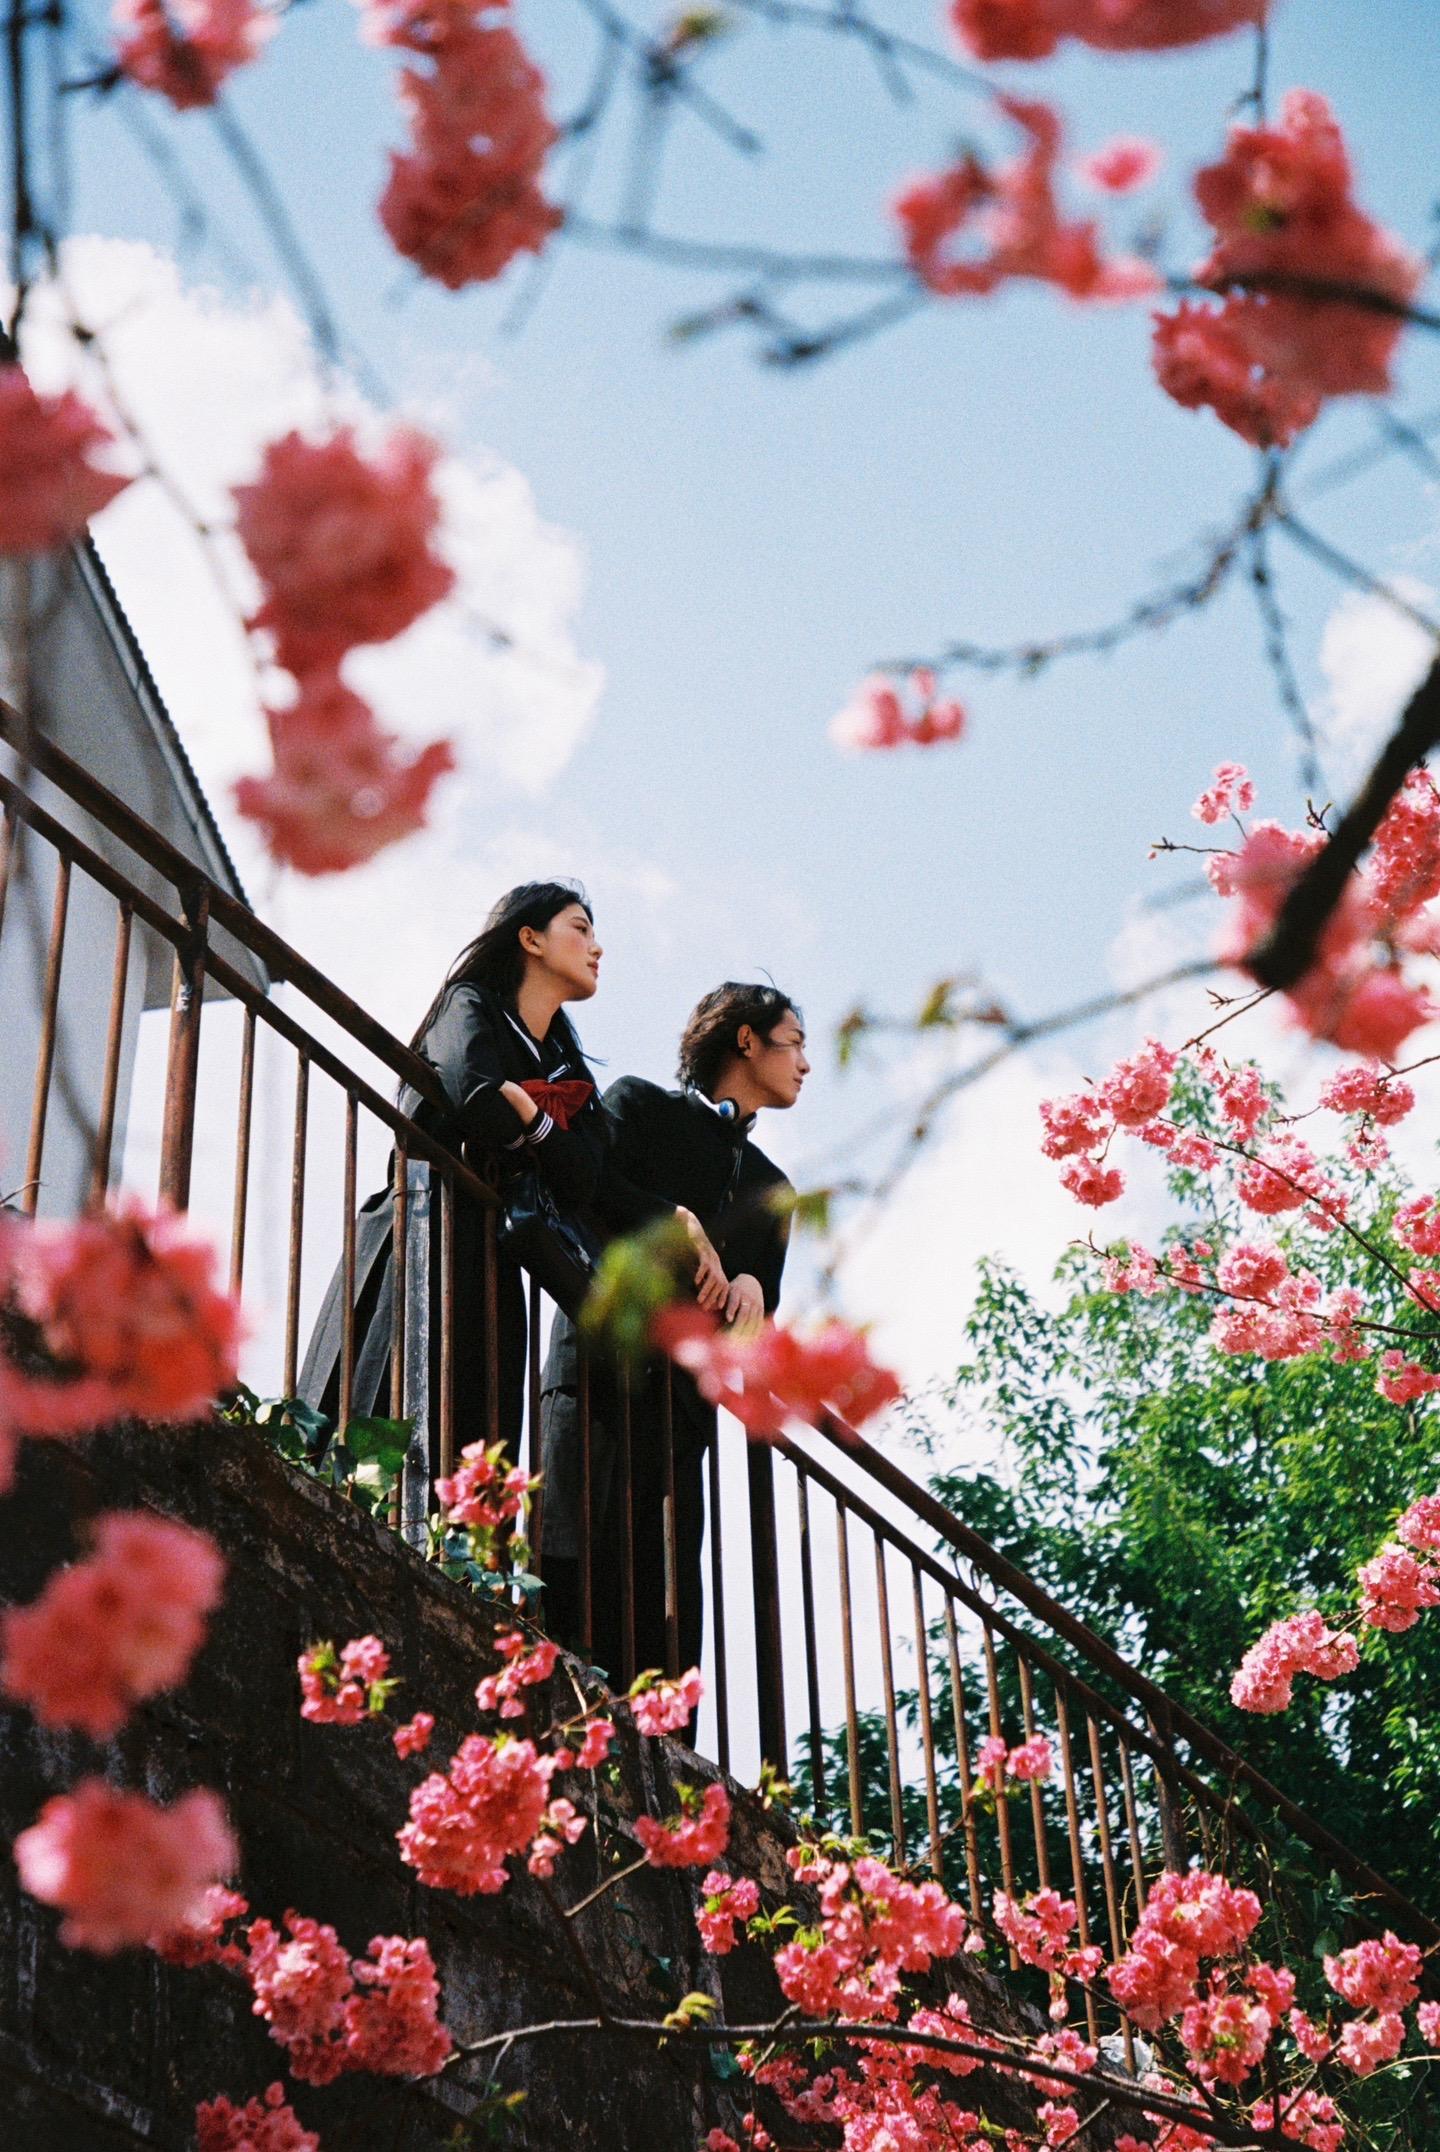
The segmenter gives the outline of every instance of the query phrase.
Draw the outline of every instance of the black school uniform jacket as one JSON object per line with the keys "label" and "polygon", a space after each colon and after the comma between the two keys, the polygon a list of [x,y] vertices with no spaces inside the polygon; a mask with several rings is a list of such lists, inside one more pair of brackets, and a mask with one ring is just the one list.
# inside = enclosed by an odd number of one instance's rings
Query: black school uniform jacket
{"label": "black school uniform jacket", "polygon": [[[487,1173],[498,1168],[501,1183],[522,1164],[533,1162],[566,1212],[591,1213],[609,1179],[609,1123],[595,1093],[564,1130],[544,1114],[527,1130],[499,1088],[504,1081],[594,1079],[557,1024],[542,1042],[533,1040],[508,1002],[488,988],[466,983],[450,988],[417,1050],[438,1075],[448,1102],[444,1110],[404,1088],[400,1108],[434,1138]],[[357,1217],[355,1289],[357,1321],[352,1410],[357,1414],[389,1412],[389,1364],[393,1284],[392,1187],[370,1196]],[[484,1208],[458,1190],[454,1210],[455,1295],[454,1328],[456,1448],[487,1438],[483,1288]],[[521,1429],[526,1323],[524,1290],[516,1267],[502,1256],[500,1263],[500,1432],[514,1451]],[[339,1361],[343,1328],[343,1264],[332,1279],[313,1332],[300,1382],[301,1395],[333,1418],[338,1411]],[[438,1195],[431,1209],[431,1443],[438,1441],[440,1235]],[[627,1191],[610,1188],[605,1211],[624,1214]]]}
{"label": "black school uniform jacket", "polygon": [[[599,1217],[612,1236],[634,1229],[648,1199],[656,1216],[679,1204],[695,1212],[715,1246],[728,1276],[750,1274],[759,1282],[767,1315],[778,1305],[789,1232],[789,1179],[750,1139],[750,1120],[725,1119],[702,1093],[664,1089],[639,1077],[624,1077],[608,1089],[603,1103],[610,1127],[612,1175],[596,1201]],[[578,1355],[575,1325],[557,1314],[544,1374],[546,1493],[544,1528],[547,1552],[574,1554],[578,1536]],[[675,1421],[702,1437],[714,1423],[714,1410],[703,1403],[689,1378],[677,1371],[674,1379]],[[592,1438],[597,1476],[609,1441],[603,1383],[592,1381]],[[615,1215],[614,1198],[618,1195],[623,1215]],[[647,1408],[637,1396],[636,1416]]]}

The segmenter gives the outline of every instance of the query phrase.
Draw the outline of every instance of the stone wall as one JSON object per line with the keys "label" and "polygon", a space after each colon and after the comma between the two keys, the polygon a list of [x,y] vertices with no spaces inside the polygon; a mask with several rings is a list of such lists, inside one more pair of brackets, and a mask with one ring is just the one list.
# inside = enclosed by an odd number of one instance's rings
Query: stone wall
{"label": "stone wall", "polygon": [[[40,1734],[26,1713],[0,1713],[4,1761],[0,1822],[7,1844],[52,1794],[89,1769],[167,1800],[195,1784],[222,1790],[244,1846],[240,1884],[255,1910],[277,1920],[288,1906],[333,1924],[353,1954],[378,1933],[426,1934],[441,1973],[445,2021],[459,2040],[589,2011],[591,2005],[551,1904],[524,1875],[497,1897],[463,1900],[422,1888],[398,1859],[393,1836],[429,1758],[398,1759],[383,1722],[354,1729],[309,1726],[299,1718],[295,1657],[312,1640],[377,1632],[391,1649],[401,1717],[423,1705],[437,1717],[431,1755],[443,1759],[474,1724],[473,1685],[495,1662],[487,1642],[504,1615],[446,1579],[334,1492],[291,1470],[248,1431],[215,1426],[27,1447],[14,1492],[0,1504],[0,1601],[26,1601],[77,1547],[76,1528],[93,1509],[144,1504],[210,1530],[231,1562],[226,1600],[187,1686],[142,1711],[110,1747]],[[220,1969],[176,1970],[139,1951],[104,1959],[58,1947],[56,1916],[24,1897],[8,1860],[0,1878],[0,2141],[8,2152],[121,2152],[124,2147],[191,2147],[195,2102],[221,2091],[240,2102],[283,2075],[284,2056],[249,2010],[248,1990]],[[529,2152],[689,2152],[717,2124],[735,2131],[743,2102],[703,2052],[657,2054],[636,2042],[569,2038],[518,2044],[502,2059],[500,2083],[528,2097],[499,2142]],[[698,1950],[692,1877],[642,1870],[573,1924],[615,2014],[659,2016],[691,1988],[716,1992],[731,2023],[773,2017],[780,2004],[763,1951],[749,1946],[718,1962]],[[487,2139],[463,2126],[474,2098],[451,2079],[411,2085],[355,2076],[323,2089],[296,2087],[292,2104],[328,2152],[418,2152]],[[630,1731],[618,1749],[622,1786],[607,1802],[606,1859],[628,1859],[627,1818],[674,1811],[669,1781],[715,1774],[678,1744],[639,1741]],[[784,1896],[787,1826],[735,1788],[734,1864]],[[1024,2121],[1024,2093],[1014,2080],[970,2078],[965,2098],[1001,2122]],[[604,1877],[594,1832],[563,1858],[556,1881],[571,1904]],[[969,1964],[960,1969],[979,2020],[1016,2022],[999,1986]]]}

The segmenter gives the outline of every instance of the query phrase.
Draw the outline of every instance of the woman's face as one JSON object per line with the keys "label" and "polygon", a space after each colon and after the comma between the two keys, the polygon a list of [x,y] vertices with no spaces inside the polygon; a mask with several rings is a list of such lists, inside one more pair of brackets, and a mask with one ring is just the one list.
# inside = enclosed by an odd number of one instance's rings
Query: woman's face
{"label": "woman's face", "polygon": [[561,1001],[588,1000],[596,991],[602,951],[591,918],[578,901],[558,912],[543,929],[526,929],[522,946],[531,962],[540,965],[561,990]]}

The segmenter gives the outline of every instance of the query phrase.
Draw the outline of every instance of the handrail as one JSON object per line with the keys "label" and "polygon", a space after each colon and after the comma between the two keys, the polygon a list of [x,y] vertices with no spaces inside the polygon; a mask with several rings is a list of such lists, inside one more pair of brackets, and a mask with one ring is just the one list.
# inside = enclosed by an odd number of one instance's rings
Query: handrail
{"label": "handrail", "polygon": [[1440,1944],[1440,1924],[1430,1918],[1252,1765],[1116,1651],[1103,1637],[1074,1615],[833,1410],[820,1430],[830,1442],[857,1460],[867,1475],[933,1528],[948,1543],[1124,1689],[1163,1729],[1178,1734],[1232,1783],[1244,1783],[1299,1836],[1368,1894],[1380,1899]]}
{"label": "handrail", "polygon": [[[998,1735],[1007,1715],[1037,1733],[1035,1686],[1049,1684],[1062,1774],[1048,1815],[1038,1785],[1030,1788],[1033,1864],[1001,1800],[991,1820],[1004,1888],[1021,1888],[1021,1865],[1047,1883],[1058,1845],[1068,1858],[1083,1931],[1086,1891],[1103,1887],[1113,1946],[1120,1947],[1125,1889],[1112,1856],[1110,1815],[1128,1840],[1135,1905],[1144,1904],[1145,1834],[1170,1866],[1186,1862],[1186,1802],[1203,1832],[1238,1833],[1262,1853],[1279,1825],[1431,1947],[1440,1946],[1440,1925],[882,1451],[832,1412],[816,1432],[843,1474],[785,1435],[747,1448],[745,1477],[756,1656],[747,1735],[783,1771],[787,1749],[782,1602],[795,1579],[781,1559],[773,1458],[794,1470],[799,1511],[810,1740],[817,1773],[823,1748],[808,1507],[810,1489],[834,1506],[842,1664],[821,1662],[831,1684],[844,1671],[851,1817],[865,1828],[847,1528],[874,1535],[878,1666],[883,1675],[890,1824],[902,1859],[907,1795],[924,1792],[933,1866],[943,1874],[937,1764],[924,1593],[942,1592],[968,1886],[978,1899],[973,1783],[967,1743],[977,1700],[964,1703],[956,1624],[965,1627],[982,1725]],[[481,1309],[487,1371],[483,1404],[469,1396],[464,1439],[519,1440],[499,1419],[496,1193],[455,1151],[425,1131],[213,946],[213,929],[251,953],[430,1103],[449,1111],[437,1073],[65,753],[43,739],[24,741],[25,759],[174,889],[178,916],[2,774],[0,803],[58,855],[27,1186],[39,1176],[71,867],[115,899],[118,927],[104,1078],[112,1112],[132,919],[176,952],[161,1167],[194,1136],[200,986],[207,975],[244,1010],[233,1192],[232,1279],[238,1285],[245,1250],[256,1026],[280,1039],[295,1062],[285,1309],[285,1394],[292,1394],[300,1333],[310,1069],[317,1069],[346,1093],[342,1278],[347,1306],[337,1415],[345,1424],[355,1357],[355,1178],[358,1111],[388,1130],[395,1154],[389,1226],[393,1276],[389,1412],[409,1416],[414,1398],[426,1438],[391,1520],[408,1529],[425,1515],[431,1478],[454,1467],[456,1332]],[[663,1426],[665,1641],[647,1647],[680,1672],[677,1501],[673,1423]],[[718,1449],[708,1463],[718,1756],[729,1760]],[[926,1785],[904,1785],[894,1656],[914,1646]],[[455,1198],[462,1194],[484,1209],[483,1243],[462,1304],[455,1288]],[[639,1570],[632,1553],[619,1561],[622,1641],[611,1668],[629,1681]],[[891,1619],[885,1569],[896,1559],[912,1571],[914,1635]],[[540,1465],[539,1361],[531,1330],[528,1470]],[[589,1490],[590,1384],[581,1376],[584,1486]],[[107,1185],[109,1133],[95,1136],[95,1190]],[[434,1201],[408,1181],[412,1157],[430,1164]],[[589,1637],[592,1556],[583,1553],[582,1632]],[[624,1467],[625,1547],[633,1549],[632,1488]],[[1138,1810],[1130,1777],[1132,1758],[1151,1778]],[[1071,1725],[1089,1744],[1089,1763],[1075,1768]],[[0,736],[16,741],[15,717],[0,703]],[[631,1438],[628,1388],[620,1433],[624,1458]],[[1017,1607],[1043,1627],[1043,1642],[1012,1611]],[[1011,1654],[1002,1688],[995,1644]],[[1121,1771],[1106,1792],[1105,1753]],[[0,911],[11,856],[0,859]]]}
{"label": "handrail", "polygon": [[[208,972],[239,1003],[263,1012],[266,1023],[356,1097],[417,1155],[454,1173],[456,1185],[487,1208],[497,1204],[496,1191],[463,1160],[345,1065],[291,1016],[270,1002],[261,990],[210,948],[206,958]],[[137,919],[177,950],[183,948],[190,931],[184,920],[170,917],[159,904],[34,801],[9,778],[0,773],[0,799],[20,819],[131,910]],[[201,875],[200,885],[213,893],[217,885]],[[251,947],[243,932],[233,937]],[[429,1063],[421,1063],[433,1078]],[[440,1099],[449,1104],[440,1086]]]}
{"label": "handrail", "polygon": [[53,781],[179,891],[204,889],[211,919],[259,956],[274,976],[293,985],[432,1105],[447,1111],[451,1105],[433,1068],[330,980],[246,906],[209,876],[82,766],[41,735],[26,730],[11,707],[0,698],[0,734],[28,763]]}

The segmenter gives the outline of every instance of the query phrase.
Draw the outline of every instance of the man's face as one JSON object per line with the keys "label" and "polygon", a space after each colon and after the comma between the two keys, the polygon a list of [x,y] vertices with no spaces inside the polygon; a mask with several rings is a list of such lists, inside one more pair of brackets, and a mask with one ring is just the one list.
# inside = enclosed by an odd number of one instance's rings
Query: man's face
{"label": "man's face", "polygon": [[795,1104],[810,1068],[805,1049],[805,1034],[799,1019],[793,1010],[787,1010],[766,1037],[752,1032],[748,1062],[750,1073],[757,1087],[764,1095],[764,1104],[776,1108],[787,1108]]}

